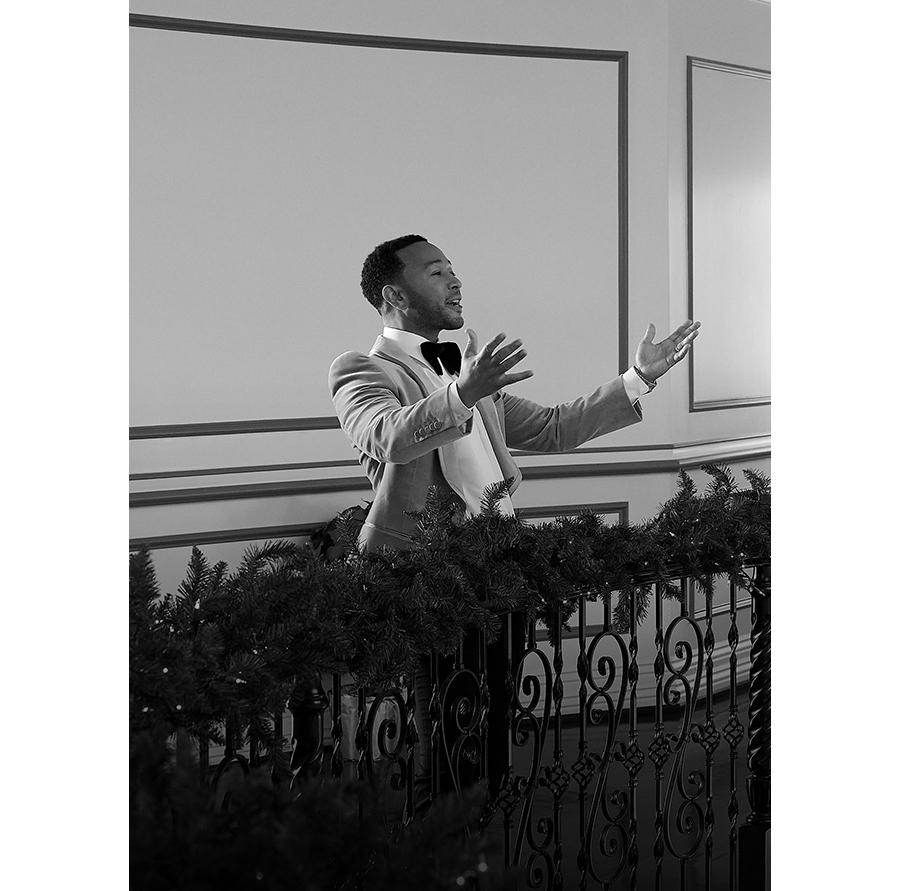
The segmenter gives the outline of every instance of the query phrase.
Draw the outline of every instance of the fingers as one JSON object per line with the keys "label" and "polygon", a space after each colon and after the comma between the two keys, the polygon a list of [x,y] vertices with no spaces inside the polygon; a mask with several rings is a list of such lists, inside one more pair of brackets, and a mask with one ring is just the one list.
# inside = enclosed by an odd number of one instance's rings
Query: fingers
{"label": "fingers", "polygon": [[467,329],[469,337],[464,355],[468,358],[474,358],[472,366],[475,373],[493,382],[489,392],[494,392],[501,387],[532,377],[534,371],[509,372],[517,365],[526,357],[527,353],[519,338],[504,344],[507,335],[503,331],[494,337],[478,352],[474,331]]}
{"label": "fingers", "polygon": [[674,343],[679,344],[685,338],[690,335],[695,336],[697,331],[701,325],[700,321],[694,322],[688,320],[676,329],[669,337]]}
{"label": "fingers", "polygon": [[503,386],[524,380],[533,376],[534,372],[531,370],[525,370],[525,371],[510,373],[506,374],[502,383]]}
{"label": "fingers", "polygon": [[527,355],[527,351],[523,348],[521,339],[517,339],[501,347],[500,345],[506,337],[506,333],[500,333],[485,345],[480,354],[483,360],[488,360],[491,364],[505,368],[511,367],[519,362]]}
{"label": "fingers", "polygon": [[507,367],[511,367],[527,355],[527,351],[522,346],[522,341],[517,339],[497,350],[493,355],[492,359],[502,366]]}
{"label": "fingers", "polygon": [[652,322],[648,326],[642,341],[646,343],[652,342],[655,336],[656,332],[655,326]]}
{"label": "fingers", "polygon": [[505,333],[501,332],[489,341],[484,347],[482,351],[484,356],[490,356],[499,345],[506,337]]}

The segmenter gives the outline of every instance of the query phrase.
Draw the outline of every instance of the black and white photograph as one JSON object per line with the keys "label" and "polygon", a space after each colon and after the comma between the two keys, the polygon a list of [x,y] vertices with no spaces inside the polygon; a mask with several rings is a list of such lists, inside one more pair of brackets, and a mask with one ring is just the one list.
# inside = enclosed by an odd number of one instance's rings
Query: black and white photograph
{"label": "black and white photograph", "polygon": [[[47,718],[36,752],[42,766],[97,789],[74,794],[92,810],[53,817],[51,838],[73,852],[46,862],[96,886],[156,889],[748,891],[799,886],[890,888],[891,787],[854,726],[889,721],[893,601],[887,557],[895,483],[889,460],[897,287],[880,283],[898,235],[863,203],[896,200],[884,104],[834,68],[851,67],[818,24],[780,18],[783,0],[382,0],[132,0],[86,18],[78,66],[61,53],[12,109],[19,126],[14,263],[26,272],[7,335],[28,331],[8,380],[27,370],[34,396],[13,395],[9,413],[23,432],[10,470],[24,494],[10,548],[46,530],[51,503],[64,544],[56,558],[21,561],[12,589],[52,613],[52,669],[28,654]],[[866,27],[821,7],[836,33]],[[890,97],[897,87],[878,62],[870,77]],[[44,233],[43,262],[23,252],[37,231]],[[76,32],[60,23],[58,42],[71,53]],[[20,604],[9,628],[36,627]],[[56,183],[72,191],[53,214]]]}

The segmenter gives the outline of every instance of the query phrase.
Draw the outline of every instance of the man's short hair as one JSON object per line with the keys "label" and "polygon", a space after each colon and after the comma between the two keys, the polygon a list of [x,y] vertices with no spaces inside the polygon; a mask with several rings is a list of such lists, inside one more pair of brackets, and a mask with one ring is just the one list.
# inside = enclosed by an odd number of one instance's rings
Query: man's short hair
{"label": "man's short hair", "polygon": [[398,251],[414,243],[428,241],[423,236],[410,234],[381,243],[368,256],[363,265],[361,275],[361,286],[364,296],[380,313],[383,309],[384,301],[382,290],[386,284],[394,284],[405,267],[403,261],[396,255]]}

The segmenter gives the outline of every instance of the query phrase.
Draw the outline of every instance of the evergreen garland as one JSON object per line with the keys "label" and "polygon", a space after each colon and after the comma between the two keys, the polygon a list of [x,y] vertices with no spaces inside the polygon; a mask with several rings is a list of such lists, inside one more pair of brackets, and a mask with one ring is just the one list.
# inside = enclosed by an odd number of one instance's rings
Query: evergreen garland
{"label": "evergreen garland", "polygon": [[[196,547],[177,595],[161,594],[149,554],[142,549],[130,557],[130,718],[132,746],[132,854],[135,879],[146,878],[141,887],[201,888],[222,864],[223,876],[253,869],[243,887],[336,888],[362,870],[371,872],[372,888],[453,888],[460,875],[475,876],[484,854],[460,828],[467,818],[457,809],[407,833],[407,845],[429,833],[441,870],[405,880],[398,862],[375,824],[356,821],[360,791],[305,792],[294,806],[284,788],[248,784],[238,815],[216,814],[183,765],[173,769],[166,743],[176,731],[189,734],[203,744],[224,742],[221,729],[226,719],[241,737],[249,732],[266,748],[275,777],[287,774],[287,758],[270,717],[281,712],[294,689],[332,672],[347,673],[374,692],[412,675],[421,654],[453,652],[469,628],[483,628],[492,640],[499,625],[497,613],[518,608],[547,623],[573,615],[579,595],[612,603],[617,626],[628,629],[632,607],[640,620],[647,614],[653,584],[661,583],[665,597],[681,596],[672,579],[688,576],[709,599],[717,574],[752,590],[745,566],[770,560],[770,482],[761,472],[744,470],[750,488],[740,489],[726,466],[704,465],[711,480],[702,495],[686,473],[680,472],[678,492],[648,522],[611,525],[590,513],[531,526],[497,509],[509,480],[486,491],[480,516],[466,517],[457,499],[433,490],[418,517],[415,538],[421,548],[359,554],[353,544],[366,510],[351,507],[314,537],[314,546],[278,541],[250,548],[230,575],[224,562],[211,566]],[[365,863],[345,857],[350,841],[341,833],[352,823],[357,849],[367,852]],[[259,840],[259,856],[234,840],[237,826]],[[303,862],[306,876],[323,875],[296,885],[296,870]],[[278,842],[264,843],[258,827],[267,826]],[[319,839],[319,846],[297,848],[297,838]],[[185,875],[180,884],[171,881],[179,869]],[[492,887],[479,875],[480,888]]]}

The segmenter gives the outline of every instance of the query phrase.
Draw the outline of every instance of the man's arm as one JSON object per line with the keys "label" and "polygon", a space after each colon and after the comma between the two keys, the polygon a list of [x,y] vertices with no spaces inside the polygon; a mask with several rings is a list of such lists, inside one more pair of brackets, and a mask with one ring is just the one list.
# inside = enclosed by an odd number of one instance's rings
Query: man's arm
{"label": "man's arm", "polygon": [[365,454],[385,463],[405,464],[467,434],[471,428],[471,412],[449,398],[449,387],[445,387],[407,405],[403,404],[397,382],[370,356],[350,352],[338,357],[332,365],[329,374],[329,384],[338,419],[351,442]]}
{"label": "man's arm", "polygon": [[[594,438],[642,420],[642,410],[633,393],[634,383],[626,385],[629,374],[639,381],[637,394],[655,386],[655,381],[687,355],[701,323],[687,321],[661,342],[653,343],[655,328],[651,323],[637,349],[634,368],[594,391],[573,401],[548,408],[507,393],[499,387],[532,376],[531,371],[512,375],[508,370],[526,355],[520,340],[500,347],[505,335],[498,335],[478,354],[474,331],[468,330],[469,342],[463,357],[463,368],[460,380],[460,396],[467,402],[464,389],[468,390],[467,374],[482,382],[480,396],[498,393],[495,401],[504,414],[507,444],[511,447],[530,451],[553,452],[570,450]],[[484,366],[484,371],[476,377],[480,365]]]}
{"label": "man's arm", "polygon": [[504,391],[500,395],[503,400],[496,405],[504,414],[507,445],[512,448],[540,452],[557,452],[570,450],[596,437],[641,421],[642,415],[640,404],[631,400],[620,376],[591,393],[582,396],[570,402],[550,407],[545,407]]}

